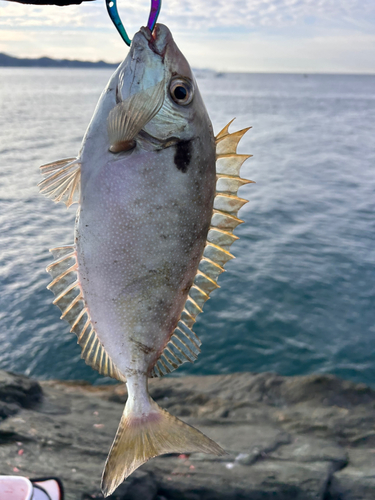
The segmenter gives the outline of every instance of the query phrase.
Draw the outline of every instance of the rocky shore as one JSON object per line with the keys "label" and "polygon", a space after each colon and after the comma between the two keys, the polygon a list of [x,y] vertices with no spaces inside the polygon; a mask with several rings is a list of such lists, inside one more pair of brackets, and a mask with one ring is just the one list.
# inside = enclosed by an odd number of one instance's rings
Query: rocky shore
{"label": "rocky shore", "polygon": [[[364,385],[341,380],[333,376],[317,375],[298,377],[284,377],[269,373],[258,374],[240,373],[231,375],[173,378],[151,381],[151,395],[162,407],[203,431],[228,451],[228,455],[220,458],[200,454],[164,456],[152,460],[141,467],[109,498],[119,500],[368,500],[375,498],[375,391]],[[59,476],[64,483],[67,500],[102,499],[99,489],[101,471],[121,415],[126,396],[125,385],[93,386],[83,383],[51,381],[39,383],[22,376],[0,371],[0,473],[25,475],[30,477]]]}

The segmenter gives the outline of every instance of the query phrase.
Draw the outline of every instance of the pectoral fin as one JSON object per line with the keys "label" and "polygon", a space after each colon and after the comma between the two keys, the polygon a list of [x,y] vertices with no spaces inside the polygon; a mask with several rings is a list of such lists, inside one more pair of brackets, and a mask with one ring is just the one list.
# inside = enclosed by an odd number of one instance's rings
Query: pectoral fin
{"label": "pectoral fin", "polygon": [[80,160],[77,158],[67,158],[40,166],[41,175],[45,178],[38,185],[41,193],[50,198],[56,203],[62,201],[66,204],[67,208],[74,203],[78,203],[80,195]]}
{"label": "pectoral fin", "polygon": [[151,119],[157,114],[164,102],[165,85],[163,80],[156,85],[133,95],[116,105],[109,114],[107,123],[109,140],[110,145],[109,150],[114,153],[128,150],[135,146],[134,138]]}

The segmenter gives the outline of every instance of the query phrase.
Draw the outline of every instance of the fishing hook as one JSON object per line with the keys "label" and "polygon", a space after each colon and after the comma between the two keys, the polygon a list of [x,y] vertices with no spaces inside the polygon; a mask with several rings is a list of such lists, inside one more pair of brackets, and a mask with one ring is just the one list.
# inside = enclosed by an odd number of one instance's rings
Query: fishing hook
{"label": "fishing hook", "polygon": [[[122,23],[117,9],[116,0],[106,0],[106,5],[108,13],[111,19],[123,40],[129,46],[131,45],[131,41],[127,34],[125,29]],[[147,26],[152,32],[154,28],[160,12],[161,6],[161,0],[151,0],[151,7],[149,16]]]}

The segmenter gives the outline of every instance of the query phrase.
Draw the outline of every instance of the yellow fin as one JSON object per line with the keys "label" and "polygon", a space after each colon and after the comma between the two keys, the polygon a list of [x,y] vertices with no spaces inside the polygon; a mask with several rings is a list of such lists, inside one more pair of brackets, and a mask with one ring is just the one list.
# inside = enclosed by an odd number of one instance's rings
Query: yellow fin
{"label": "yellow fin", "polygon": [[209,259],[205,257],[203,257],[200,262],[199,266],[199,270],[201,271],[212,279],[217,281],[218,276],[223,272],[225,271],[223,267]]}
{"label": "yellow fin", "polygon": [[[194,362],[200,352],[201,341],[190,328],[190,324],[194,322],[193,316],[185,309],[181,315],[181,318],[170,339],[158,360],[157,361],[150,374],[151,378],[162,376],[173,371],[186,361]],[[195,302],[191,298],[189,302]]]}
{"label": "yellow fin", "polygon": [[186,361],[194,362],[200,352],[199,347],[201,343],[192,330],[197,315],[201,313],[204,304],[209,298],[210,293],[218,287],[217,280],[220,274],[224,271],[223,267],[233,256],[228,250],[232,243],[239,238],[231,233],[235,227],[243,221],[236,216],[239,208],[248,201],[236,196],[237,190],[242,185],[253,181],[239,178],[240,167],[251,155],[236,155],[237,143],[248,129],[244,129],[233,134],[229,134],[229,127],[233,120],[216,136],[217,164],[217,187],[211,224],[207,237],[207,242],[194,281],[187,298],[177,327],[151,372],[149,377],[160,377],[171,372]]}
{"label": "yellow fin", "polygon": [[190,328],[192,328],[196,320],[195,321],[195,317],[190,314],[189,313],[186,309],[184,309],[181,314],[181,320]]}
{"label": "yellow fin", "polygon": [[125,377],[121,373],[114,364],[101,344],[99,339],[92,325],[88,310],[84,301],[82,292],[80,288],[78,272],[78,265],[74,246],[65,246],[50,250],[56,259],[46,268],[53,278],[51,283],[47,287],[56,295],[53,303],[58,306],[62,312],[61,318],[65,319],[71,326],[71,331],[77,335],[77,343],[81,346],[82,350],[81,356],[89,366],[98,371],[100,374],[114,378],[120,381],[125,381]]}
{"label": "yellow fin", "polygon": [[214,209],[229,213],[236,216],[239,210],[242,206],[248,202],[248,200],[231,195],[227,194],[218,193],[214,200]]}
{"label": "yellow fin", "polygon": [[199,431],[173,416],[161,408],[150,398],[151,410],[149,414],[136,417],[128,408],[128,399],[113,443],[108,456],[103,474],[101,487],[104,497],[108,496],[135,470],[150,459],[157,456],[170,453],[184,453],[201,452],[218,456],[225,455],[225,451],[216,443]]}
{"label": "yellow fin", "polygon": [[217,135],[215,138],[217,140],[229,134],[229,128],[231,124],[232,124],[235,119],[234,117]]}
{"label": "yellow fin", "polygon": [[113,108],[109,114],[107,124],[110,147],[111,152],[121,152],[121,145],[130,143],[147,123],[157,114],[164,102],[165,88],[164,80],[154,86],[132,95],[125,100],[119,103]]}
{"label": "yellow fin", "polygon": [[216,170],[217,174],[229,175],[234,176],[239,176],[240,169],[244,162],[253,155],[239,154],[234,153],[232,154],[222,154],[217,156],[216,165]]}
{"label": "yellow fin", "polygon": [[236,153],[237,149],[237,145],[243,136],[251,127],[246,128],[234,133],[226,135],[222,137],[216,139],[216,152],[217,156],[223,154],[227,154]]}
{"label": "yellow fin", "polygon": [[234,241],[238,240],[239,238],[229,231],[225,231],[220,229],[211,227],[208,233],[207,240],[209,242],[222,247],[223,249],[228,250]]}
{"label": "yellow fin", "polygon": [[69,158],[42,165],[40,168],[41,173],[44,178],[38,185],[41,193],[50,198],[56,203],[62,201],[66,204],[67,208],[74,203],[78,203],[80,195],[80,169],[81,167],[79,159],[75,158]]}
{"label": "yellow fin", "polygon": [[229,231],[234,229],[240,224],[244,222],[244,221],[240,219],[233,215],[231,215],[225,212],[217,211],[219,210],[214,210],[211,222],[211,225],[220,229],[228,230]]}
{"label": "yellow fin", "polygon": [[216,191],[218,193],[225,193],[229,194],[236,195],[238,190],[241,186],[249,183],[253,183],[254,181],[243,179],[237,176],[230,176],[221,174],[217,176]]}
{"label": "yellow fin", "polygon": [[198,304],[198,306],[202,308],[205,302],[209,299],[209,295],[196,285],[193,285],[190,290],[189,292],[189,296]]}
{"label": "yellow fin", "polygon": [[201,289],[209,294],[210,293],[217,288],[219,288],[219,286],[216,282],[216,281],[212,279],[204,273],[202,272],[198,269],[194,282],[195,284],[201,288]]}
{"label": "yellow fin", "polygon": [[219,246],[209,243],[207,243],[204,251],[203,256],[211,260],[221,266],[223,266],[230,260],[234,258],[234,256],[229,252],[225,250]]}

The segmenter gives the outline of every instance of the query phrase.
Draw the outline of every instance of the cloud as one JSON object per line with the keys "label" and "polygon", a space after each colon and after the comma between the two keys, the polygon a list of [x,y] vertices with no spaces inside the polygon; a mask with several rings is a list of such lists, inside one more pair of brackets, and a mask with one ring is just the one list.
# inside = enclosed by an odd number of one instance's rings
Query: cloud
{"label": "cloud", "polygon": [[230,40],[219,42],[205,41],[204,45],[197,42],[184,42],[180,44],[186,56],[194,67],[210,67],[220,71],[245,72],[262,72],[319,73],[375,73],[374,61],[375,43],[375,35],[365,34],[354,34],[349,39],[345,31],[323,36],[325,35],[300,38],[292,38],[278,35],[268,36],[258,33],[254,33],[242,38],[241,43],[236,40]]}
{"label": "cloud", "polygon": [[[370,56],[374,51],[375,15],[375,0],[184,0],[164,0],[159,21],[168,25],[184,51],[193,65],[235,70],[290,71],[302,70],[326,71],[330,68],[345,72],[375,72]],[[127,50],[108,17],[103,0],[62,8],[51,6],[28,6],[0,0],[0,50],[16,55],[29,57],[47,55],[56,57],[102,59],[118,62]],[[149,0],[118,0],[118,8],[124,24],[130,36],[148,21]],[[16,33],[10,39],[10,32]]]}
{"label": "cloud", "polygon": [[[369,15],[375,16],[375,2],[371,0],[232,0],[187,0],[183,3],[179,0],[164,0],[160,20],[168,24],[173,24],[176,28],[186,30],[207,30],[212,28],[229,27],[246,27],[250,29],[258,29],[264,27],[280,27],[291,26],[308,18],[312,19],[319,18],[323,20],[342,20],[351,21],[355,24],[368,19]],[[104,2],[84,3],[78,6],[72,6],[60,8],[53,6],[31,6],[0,1],[1,24],[19,26],[32,26],[83,27],[90,28],[107,26]],[[138,0],[131,2],[118,2],[118,8],[126,26],[138,26],[146,22],[148,14],[149,2],[144,0]]]}
{"label": "cloud", "polygon": [[206,29],[211,27],[230,26],[245,26],[251,28],[258,28],[264,26],[278,27],[283,26],[290,26],[308,17],[336,18],[341,17],[366,17],[366,14],[375,12],[374,0],[249,0],[218,0],[211,2],[199,0],[186,0],[182,9],[179,0],[167,0],[164,4],[170,8],[165,9],[167,18],[171,21],[176,18],[181,25],[186,25],[190,28]]}

